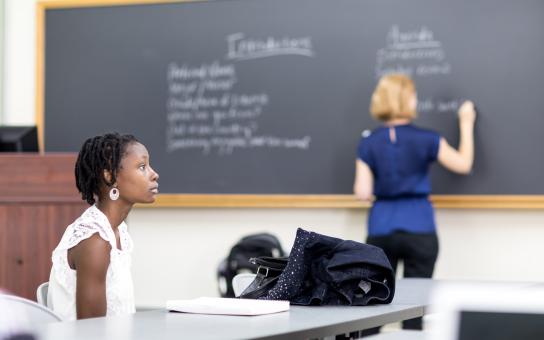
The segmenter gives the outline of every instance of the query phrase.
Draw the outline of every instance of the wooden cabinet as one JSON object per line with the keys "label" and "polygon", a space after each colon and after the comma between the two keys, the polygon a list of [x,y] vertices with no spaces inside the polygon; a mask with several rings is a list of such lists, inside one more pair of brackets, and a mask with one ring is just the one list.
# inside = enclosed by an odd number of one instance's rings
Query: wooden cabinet
{"label": "wooden cabinet", "polygon": [[39,284],[48,280],[51,267],[51,253],[58,243],[66,227],[76,219],[88,206],[81,198],[76,188],[74,174],[75,154],[0,154],[0,287],[26,298],[36,300],[36,289]]}

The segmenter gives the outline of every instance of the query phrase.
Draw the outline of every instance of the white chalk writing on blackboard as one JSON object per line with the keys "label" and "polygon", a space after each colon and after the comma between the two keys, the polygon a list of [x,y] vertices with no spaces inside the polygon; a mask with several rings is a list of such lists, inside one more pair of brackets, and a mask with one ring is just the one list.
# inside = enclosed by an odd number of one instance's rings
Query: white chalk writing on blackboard
{"label": "white chalk writing on blackboard", "polygon": [[244,33],[234,33],[226,37],[228,52],[226,58],[229,60],[244,60],[261,58],[282,55],[297,55],[309,57],[313,57],[315,54],[313,50],[312,41],[310,37],[303,37],[293,38],[289,37],[275,38],[270,36],[264,39],[250,38],[245,38]]}
{"label": "white chalk writing on blackboard", "polygon": [[171,140],[169,148],[173,150],[186,149],[201,149],[203,154],[210,154],[212,150],[216,150],[218,154],[225,155],[232,154],[235,149],[264,148],[273,148],[296,149],[304,150],[310,148],[311,136],[306,136],[299,138],[280,138],[273,136],[258,136],[249,138],[241,137],[233,137],[223,138],[219,137],[207,138],[201,138],[195,137]]}
{"label": "white chalk writing on blackboard", "polygon": [[180,65],[174,62],[170,63],[167,68],[167,78],[169,93],[166,104],[166,148],[168,152],[184,149],[198,149],[205,155],[212,153],[223,155],[230,155],[237,149],[274,148],[305,150],[309,148],[311,140],[309,136],[282,137],[266,134],[259,134],[259,117],[265,113],[265,108],[271,102],[267,92],[237,93],[234,87],[238,81],[234,64],[224,64],[217,61],[208,64],[202,64],[198,66]]}
{"label": "white chalk writing on blackboard", "polygon": [[418,102],[417,111],[421,113],[428,112],[446,113],[447,112],[456,112],[460,106],[461,100],[455,99],[437,99],[425,98],[423,99],[419,99]]}
{"label": "white chalk writing on blackboard", "polygon": [[422,77],[440,75],[447,75],[451,73],[451,65],[447,62],[444,48],[442,42],[436,39],[433,31],[425,26],[410,30],[401,30],[398,25],[393,25],[389,30],[386,36],[386,46],[378,50],[376,56],[376,78],[379,78],[385,74],[392,73],[403,73],[412,77],[417,76]]}
{"label": "white chalk writing on blackboard", "polygon": [[434,34],[431,30],[424,26],[415,30],[407,31],[401,31],[397,25],[394,25],[389,31],[386,39],[388,47],[401,49],[418,48],[424,48],[441,47],[441,42],[434,39]]}
{"label": "white chalk writing on blackboard", "polygon": [[204,64],[197,67],[190,67],[184,64],[180,66],[176,63],[170,63],[168,66],[168,79],[171,80],[177,79],[178,80],[183,80],[200,79],[210,78],[229,77],[233,78],[235,76],[235,72],[234,65],[230,64],[221,64],[215,61],[210,64]]}

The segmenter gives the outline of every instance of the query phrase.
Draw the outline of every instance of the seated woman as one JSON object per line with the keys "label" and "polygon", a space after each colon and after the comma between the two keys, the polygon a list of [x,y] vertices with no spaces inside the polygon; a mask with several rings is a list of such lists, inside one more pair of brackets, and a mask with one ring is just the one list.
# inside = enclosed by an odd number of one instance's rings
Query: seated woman
{"label": "seated woman", "polygon": [[124,221],[135,203],[153,203],[158,192],[158,174],[151,168],[148,151],[134,136],[110,133],[92,138],[85,141],[78,156],[75,167],[76,185],[83,198],[91,205],[78,219],[68,226],[59,244],[53,252],[52,257],[53,264],[49,279],[48,306],[66,320],[133,313],[135,310],[132,279],[130,269],[133,244]]}

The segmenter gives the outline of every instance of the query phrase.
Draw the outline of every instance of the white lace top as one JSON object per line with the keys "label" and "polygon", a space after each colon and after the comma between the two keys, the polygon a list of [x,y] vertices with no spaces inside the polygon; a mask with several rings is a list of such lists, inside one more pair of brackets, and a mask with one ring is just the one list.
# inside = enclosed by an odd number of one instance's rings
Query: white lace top
{"label": "white lace top", "polygon": [[59,244],[52,254],[52,269],[50,275],[47,303],[48,307],[54,310],[64,320],[76,320],[76,271],[70,268],[67,256],[68,250],[96,233],[102,238],[110,243],[111,247],[110,256],[110,263],[107,270],[106,279],[107,316],[134,313],[135,309],[132,278],[130,269],[133,244],[126,225],[123,221],[119,228],[121,250],[118,249],[115,235],[106,216],[94,205],[86,210],[75,222],[68,226]]}

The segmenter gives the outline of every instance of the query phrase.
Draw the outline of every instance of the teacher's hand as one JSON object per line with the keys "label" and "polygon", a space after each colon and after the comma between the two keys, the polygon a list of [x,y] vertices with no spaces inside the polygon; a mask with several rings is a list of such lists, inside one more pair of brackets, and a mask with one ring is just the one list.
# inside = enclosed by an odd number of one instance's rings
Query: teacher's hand
{"label": "teacher's hand", "polygon": [[465,101],[460,107],[458,111],[458,113],[459,119],[461,124],[474,124],[474,122],[476,118],[476,113],[473,102],[471,101]]}

